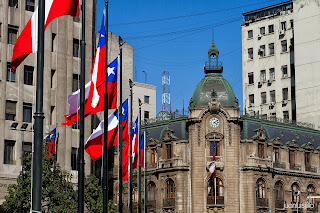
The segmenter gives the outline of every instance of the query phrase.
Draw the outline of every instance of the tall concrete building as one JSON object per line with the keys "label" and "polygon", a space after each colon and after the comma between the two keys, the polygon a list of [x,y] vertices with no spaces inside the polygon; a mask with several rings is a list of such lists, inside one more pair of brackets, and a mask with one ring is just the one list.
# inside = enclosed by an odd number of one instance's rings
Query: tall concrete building
{"label": "tall concrete building", "polygon": [[243,99],[243,108],[246,114],[251,115],[259,116],[263,118],[279,119],[288,122],[308,122],[310,127],[320,129],[320,105],[318,97],[320,82],[319,84],[320,77],[318,73],[319,62],[320,56],[316,53],[320,47],[319,38],[320,32],[319,28],[320,18],[320,2],[316,0],[300,1],[302,0],[293,0],[252,11],[243,14],[244,22],[241,27],[242,31]]}
{"label": "tall concrete building", "polygon": [[[14,75],[11,71],[10,63],[14,44],[32,15],[34,10],[38,4],[37,0],[20,1],[16,0],[2,0],[0,4],[0,183],[0,205],[4,201],[4,197],[7,193],[7,186],[16,182],[16,178],[21,170],[21,156],[31,151],[33,139],[33,127],[34,120],[32,116],[35,111],[36,68],[36,54],[30,54],[18,68]],[[70,16],[63,16],[52,21],[45,31],[44,76],[44,102],[43,106],[44,116],[44,136],[57,126],[58,138],[58,162],[64,170],[71,172],[73,176],[72,182],[77,183],[77,167],[79,140],[79,130],[76,123],[69,127],[61,125],[65,122],[64,115],[68,113],[67,97],[79,88],[80,70],[80,55],[81,23],[78,18],[74,18]],[[96,1],[87,1],[86,6],[86,74],[85,78],[87,82],[91,80],[90,72],[95,51],[96,45]],[[128,79],[132,79],[132,46],[126,43],[123,46],[123,81],[124,99],[129,96],[129,90]],[[109,32],[109,63],[119,55],[119,37]],[[95,173],[97,168],[85,152],[85,174]],[[85,141],[91,133],[92,129],[92,119],[88,116],[85,120]],[[15,129],[11,128],[13,123],[17,124]]]}
{"label": "tall concrete building", "polygon": [[268,7],[248,12],[243,14],[244,22],[241,27],[242,33],[242,63],[243,69],[242,73],[243,83],[243,107],[246,114],[256,115],[260,115],[265,118],[269,117],[273,118],[277,117],[287,120],[296,120],[296,106],[295,83],[294,58],[293,37],[293,5],[291,1],[281,3]]}

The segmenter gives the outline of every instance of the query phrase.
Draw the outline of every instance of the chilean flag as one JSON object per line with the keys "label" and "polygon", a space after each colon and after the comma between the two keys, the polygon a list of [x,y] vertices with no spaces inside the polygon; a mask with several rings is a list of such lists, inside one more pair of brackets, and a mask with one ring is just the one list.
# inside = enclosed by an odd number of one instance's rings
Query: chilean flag
{"label": "chilean flag", "polygon": [[[38,33],[38,9],[37,7],[31,18],[25,27],[17,40],[13,50],[13,54],[11,62],[12,71],[14,72],[16,69],[22,62],[30,53],[37,53]],[[56,18],[62,16],[66,15],[77,16],[79,15],[79,0],[45,0],[45,30],[50,22]]]}
{"label": "chilean flag", "polygon": [[47,151],[47,157],[50,157],[51,154],[56,154],[56,128],[54,128],[45,138],[46,142],[46,146],[48,150]]}
{"label": "chilean flag", "polygon": [[144,131],[141,136],[141,143],[140,147],[141,159],[140,157],[141,164],[140,162],[141,166],[141,167],[145,167],[145,154],[144,156],[145,148],[146,143],[145,145],[146,138],[145,133]]}
{"label": "chilean flag", "polygon": [[[96,161],[104,152],[103,143],[104,145],[104,121],[101,121],[99,125],[90,136],[87,141],[85,146],[85,150],[90,156],[93,161]],[[119,127],[118,129],[119,119],[119,112],[117,108],[112,114],[108,116],[108,148],[112,146],[118,145]],[[128,99],[123,103],[122,108],[122,115],[123,135],[122,133],[123,138],[123,142],[126,143],[129,141],[128,128]]]}
{"label": "chilean flag", "polygon": [[[91,104],[93,99],[92,98],[93,91],[91,88],[93,83],[91,81],[86,84],[85,89],[85,117],[96,113],[104,110],[104,98],[105,88],[104,83],[99,86],[97,90],[100,95],[98,105],[94,109]],[[118,58],[117,58],[108,65],[108,81],[109,105],[109,109],[115,109],[117,100],[117,74],[118,62]],[[80,89],[68,97],[69,112],[65,117],[66,122],[61,124],[70,126],[80,118]],[[91,96],[89,95],[91,91]]]}
{"label": "chilean flag", "polygon": [[214,142],[213,153],[213,157],[212,161],[209,165],[209,170],[213,175],[212,174],[213,179],[216,178],[216,157],[215,144]]}
{"label": "chilean flag", "polygon": [[124,147],[122,151],[122,160],[123,158],[122,165],[122,180],[124,181],[129,178],[130,174],[129,174],[130,169],[129,150],[130,146],[128,145],[131,143],[127,142]]}
{"label": "chilean flag", "polygon": [[139,166],[139,145],[139,115],[138,115],[134,123],[132,130],[132,163],[133,169],[138,168]]}

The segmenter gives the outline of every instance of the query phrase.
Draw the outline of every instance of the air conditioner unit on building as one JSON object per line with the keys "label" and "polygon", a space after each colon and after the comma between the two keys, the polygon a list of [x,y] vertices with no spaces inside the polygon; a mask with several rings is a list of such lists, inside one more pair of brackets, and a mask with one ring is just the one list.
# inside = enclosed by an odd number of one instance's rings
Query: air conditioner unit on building
{"label": "air conditioner unit on building", "polygon": [[288,77],[288,74],[283,74],[284,79],[286,77]]}
{"label": "air conditioner unit on building", "polygon": [[280,15],[285,15],[286,13],[286,11],[282,11],[281,10]]}
{"label": "air conditioner unit on building", "polygon": [[259,39],[263,36],[261,34],[258,34],[258,39]]}
{"label": "air conditioner unit on building", "polygon": [[268,84],[271,84],[272,82],[272,80],[268,80]]}
{"label": "air conditioner unit on building", "polygon": [[249,107],[253,107],[253,103],[249,103]]}
{"label": "air conditioner unit on building", "polygon": [[275,102],[270,102],[270,106],[274,106],[275,104]]}
{"label": "air conditioner unit on building", "polygon": [[260,82],[258,82],[258,86],[262,86],[262,83]]}
{"label": "air conditioner unit on building", "polygon": [[279,35],[284,35],[285,34],[285,30],[280,30],[279,33]]}
{"label": "air conditioner unit on building", "polygon": [[284,100],[283,99],[282,104],[287,104],[288,102],[288,100]]}

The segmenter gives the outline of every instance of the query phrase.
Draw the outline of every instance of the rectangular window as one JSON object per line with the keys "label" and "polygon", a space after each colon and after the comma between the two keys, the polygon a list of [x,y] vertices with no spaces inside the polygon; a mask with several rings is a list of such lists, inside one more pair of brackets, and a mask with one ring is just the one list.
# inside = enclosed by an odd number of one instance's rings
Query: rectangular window
{"label": "rectangular window", "polygon": [[18,8],[18,0],[9,0],[9,7]]}
{"label": "rectangular window", "polygon": [[4,155],[4,164],[15,164],[15,141],[9,140],[5,140]]}
{"label": "rectangular window", "polygon": [[74,92],[78,90],[79,88],[80,79],[80,75],[76,74],[73,74],[72,88],[72,92]]}
{"label": "rectangular window", "polygon": [[258,157],[260,158],[264,158],[264,144],[260,143],[258,143]]}
{"label": "rectangular window", "polygon": [[57,125],[56,124],[55,119],[56,115],[55,106],[51,106],[50,122],[50,124],[53,126]]}
{"label": "rectangular window", "polygon": [[248,33],[248,38],[252,38],[253,36],[253,30],[249,30]]}
{"label": "rectangular window", "polygon": [[248,78],[249,84],[253,84],[254,82],[254,74],[253,73],[249,73],[248,76]]}
{"label": "rectangular window", "polygon": [[266,80],[266,71],[264,70],[262,70],[260,71],[261,75],[260,73],[260,78],[261,82],[265,82]]}
{"label": "rectangular window", "polygon": [[5,117],[6,120],[10,120],[14,121],[15,120],[16,112],[16,103],[18,102],[14,101],[7,100],[6,102]]}
{"label": "rectangular window", "polygon": [[270,80],[273,81],[271,80],[275,80],[275,72],[274,68],[270,68],[269,71]]}
{"label": "rectangular window", "polygon": [[290,166],[294,166],[295,164],[295,151],[293,150],[289,150],[289,160]]}
{"label": "rectangular window", "polygon": [[265,56],[265,45],[261,45],[259,51],[258,52],[260,56],[261,57]]}
{"label": "rectangular window", "polygon": [[15,73],[12,72],[12,68],[10,63],[7,63],[7,81],[10,82],[15,82],[15,75],[16,71]]}
{"label": "rectangular window", "polygon": [[150,104],[149,103],[150,96],[144,96],[144,103]]}
{"label": "rectangular window", "polygon": [[2,39],[1,40],[2,37],[2,32],[1,34],[2,30],[2,23],[0,21],[0,42]]}
{"label": "rectangular window", "polygon": [[79,39],[73,39],[73,57],[80,57],[80,43]]}
{"label": "rectangular window", "polygon": [[280,161],[280,155],[279,148],[273,148],[273,162],[275,163],[279,163]]}
{"label": "rectangular window", "polygon": [[272,121],[276,121],[276,113],[271,113],[270,116],[270,120]]}
{"label": "rectangular window", "polygon": [[172,145],[170,144],[166,144],[166,159],[171,159],[172,157]]}
{"label": "rectangular window", "polygon": [[18,35],[17,37],[18,33],[18,27],[10,25],[8,25],[8,44],[10,44],[14,45],[16,42]]}
{"label": "rectangular window", "polygon": [[72,147],[71,154],[71,170],[78,170],[78,162],[79,158],[78,153],[78,148]]}
{"label": "rectangular window", "polygon": [[23,103],[23,122],[26,122],[31,123],[32,119],[32,104],[28,103]]}
{"label": "rectangular window", "polygon": [[32,143],[30,142],[22,142],[23,148],[23,157],[26,157],[31,154],[32,148]]}
{"label": "rectangular window", "polygon": [[286,30],[286,21],[282,22],[281,23],[281,30]]}
{"label": "rectangular window", "polygon": [[281,67],[282,73],[282,77],[284,78],[288,77],[288,72],[287,65],[285,65]]}
{"label": "rectangular window", "polygon": [[33,0],[26,0],[26,8],[24,8],[28,11],[34,12],[32,11],[34,11],[35,1]]}
{"label": "rectangular window", "polygon": [[274,43],[270,43],[269,46],[269,54],[272,55],[274,54]]}
{"label": "rectangular window", "polygon": [[156,163],[157,162],[156,159],[156,149],[154,148],[152,149],[151,150],[151,163]]}
{"label": "rectangular window", "polygon": [[288,100],[288,88],[283,88],[282,91],[283,100]]}
{"label": "rectangular window", "polygon": [[285,120],[289,120],[289,111],[283,111],[283,119]]}
{"label": "rectangular window", "polygon": [[294,24],[293,20],[290,20],[290,27],[293,28],[294,28]]}
{"label": "rectangular window", "polygon": [[265,35],[265,27],[261,27],[260,29],[260,33],[261,35]]}
{"label": "rectangular window", "polygon": [[24,84],[29,85],[33,85],[33,77],[34,67],[30,66],[26,66],[25,64],[24,69]]}
{"label": "rectangular window", "polygon": [[51,73],[51,88],[56,88],[57,83],[57,79],[56,70],[53,70],[52,68]]}
{"label": "rectangular window", "polygon": [[149,119],[149,111],[144,111],[144,119]]}
{"label": "rectangular window", "polygon": [[270,102],[271,102],[275,103],[276,101],[275,94],[275,90],[271,90],[273,91],[270,91]]}
{"label": "rectangular window", "polygon": [[306,171],[310,171],[311,164],[310,161],[310,152],[305,152],[305,163]]}
{"label": "rectangular window", "polygon": [[56,50],[57,43],[56,34],[54,33],[52,33],[52,52],[55,52]]}
{"label": "rectangular window", "polygon": [[282,52],[286,52],[287,50],[287,40],[282,40],[284,41],[281,41]]}
{"label": "rectangular window", "polygon": [[219,140],[218,142],[210,141],[210,156],[213,156],[213,152],[215,152],[215,156],[221,156],[220,153],[220,149]]}
{"label": "rectangular window", "polygon": [[266,104],[267,103],[266,96],[266,92],[262,92],[261,95],[261,104]]}
{"label": "rectangular window", "polygon": [[274,33],[274,25],[269,25],[268,28],[268,32],[270,33]]}
{"label": "rectangular window", "polygon": [[253,48],[249,48],[248,51],[248,59],[253,59]]}
{"label": "rectangular window", "polygon": [[250,94],[249,97],[249,105],[250,107],[253,106],[254,102],[254,94]]}

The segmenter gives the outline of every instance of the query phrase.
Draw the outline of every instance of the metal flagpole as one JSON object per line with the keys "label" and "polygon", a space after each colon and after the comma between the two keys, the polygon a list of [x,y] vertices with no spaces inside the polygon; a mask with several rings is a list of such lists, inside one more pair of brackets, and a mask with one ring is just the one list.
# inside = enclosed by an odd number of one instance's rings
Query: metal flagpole
{"label": "metal flagpole", "polygon": [[141,107],[142,103],[140,99],[138,99],[139,105],[139,123],[138,138],[139,138],[138,141],[139,153],[138,157],[139,161],[139,199],[138,208],[138,212],[141,213],[141,135],[140,137],[141,129]]}
{"label": "metal flagpole", "polygon": [[144,187],[145,185],[144,193],[145,197],[144,195],[144,212],[147,213],[147,174],[146,176],[147,168],[147,162],[146,164],[147,156],[147,152],[146,145],[147,147],[146,135],[146,131],[144,131]]}
{"label": "metal flagpole", "polygon": [[132,141],[133,135],[132,131],[133,121],[133,114],[132,116],[133,110],[133,94],[132,89],[133,85],[134,85],[132,80],[130,79],[129,78],[130,94],[130,126],[129,130],[130,140],[130,175],[129,192],[129,209],[130,213],[134,212],[133,211],[132,204],[132,194],[133,190],[132,179],[133,178],[132,173]]}
{"label": "metal flagpole", "polygon": [[33,168],[32,191],[32,212],[41,212],[42,185],[42,156],[43,134],[43,121],[44,117],[43,108],[43,86],[44,64],[44,39],[45,5],[45,0],[39,0],[38,19],[38,41],[37,64],[37,73],[36,96],[36,111],[34,114],[35,123],[34,142]]}
{"label": "metal flagpole", "polygon": [[108,107],[109,103],[108,102],[108,89],[107,85],[108,71],[108,0],[106,0],[105,5],[105,26],[106,46],[106,64],[105,69],[106,75],[105,88],[105,92],[104,113],[104,146],[103,165],[103,212],[106,213],[108,212],[108,161]]}
{"label": "metal flagpole", "polygon": [[[214,182],[215,196],[215,206],[216,204],[216,175],[214,178]],[[216,155],[216,147],[215,138],[215,134],[214,136],[214,155]],[[215,172],[213,173],[216,173],[216,163],[215,166]]]}
{"label": "metal flagpole", "polygon": [[119,35],[120,58],[120,93],[119,97],[120,101],[119,112],[119,153],[120,157],[119,164],[119,213],[121,213],[123,212],[122,195],[122,164],[123,160],[122,159],[123,141],[122,134],[123,130],[122,121],[122,113],[123,115],[122,108],[122,49],[123,41],[121,37]]}
{"label": "metal flagpole", "polygon": [[85,112],[85,57],[85,4],[85,0],[82,0],[82,27],[81,54],[81,62],[80,83],[80,131],[79,152],[79,160],[78,181],[78,211],[79,213],[83,213],[84,211],[84,167],[85,163],[84,158],[84,130],[85,118],[84,120]]}

